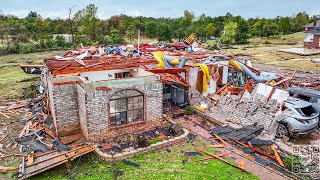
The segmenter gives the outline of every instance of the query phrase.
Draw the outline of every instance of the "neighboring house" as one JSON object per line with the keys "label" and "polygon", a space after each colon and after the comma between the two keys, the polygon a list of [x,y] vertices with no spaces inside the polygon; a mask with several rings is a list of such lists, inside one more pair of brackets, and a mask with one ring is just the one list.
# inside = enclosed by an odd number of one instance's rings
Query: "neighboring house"
{"label": "neighboring house", "polygon": [[54,41],[55,40],[57,36],[62,36],[65,40],[67,42],[72,42],[73,36],[70,34],[54,34],[53,37]]}
{"label": "neighboring house", "polygon": [[304,47],[307,48],[314,48],[319,49],[320,47],[320,27],[316,27],[314,28],[309,30],[305,32]]}
{"label": "neighboring house", "polygon": [[316,21],[308,24],[304,26],[303,25],[302,31],[308,31],[316,27],[320,27],[320,19]]}

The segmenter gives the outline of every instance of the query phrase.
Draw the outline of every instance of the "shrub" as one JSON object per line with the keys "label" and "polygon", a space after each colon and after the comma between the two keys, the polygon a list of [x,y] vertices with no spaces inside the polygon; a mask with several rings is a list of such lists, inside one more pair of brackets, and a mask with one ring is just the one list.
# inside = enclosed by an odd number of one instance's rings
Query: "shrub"
{"label": "shrub", "polygon": [[54,41],[54,45],[52,45],[56,48],[61,47],[65,47],[66,43],[66,41],[64,37],[62,36],[56,36]]}
{"label": "shrub", "polygon": [[264,44],[273,44],[269,41],[268,40],[264,41],[263,45]]}
{"label": "shrub", "polygon": [[31,44],[24,44],[26,45],[21,45],[19,49],[19,53],[24,54],[31,53],[35,51],[36,49],[35,45]]}
{"label": "shrub", "polygon": [[191,106],[186,106],[185,109],[184,114],[189,115],[195,114],[194,113],[194,108]]}
{"label": "shrub", "polygon": [[162,140],[159,136],[158,138],[151,140],[150,139],[150,144],[155,144],[159,142],[162,142]]}

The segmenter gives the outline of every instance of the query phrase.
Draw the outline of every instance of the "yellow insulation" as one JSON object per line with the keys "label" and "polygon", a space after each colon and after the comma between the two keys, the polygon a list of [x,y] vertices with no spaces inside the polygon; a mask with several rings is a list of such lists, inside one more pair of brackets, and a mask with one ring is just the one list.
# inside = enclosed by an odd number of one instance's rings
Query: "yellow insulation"
{"label": "yellow insulation", "polygon": [[193,65],[199,67],[200,67],[203,73],[203,90],[205,94],[208,90],[208,89],[207,85],[210,79],[210,76],[208,66],[205,64],[196,63],[196,64]]}

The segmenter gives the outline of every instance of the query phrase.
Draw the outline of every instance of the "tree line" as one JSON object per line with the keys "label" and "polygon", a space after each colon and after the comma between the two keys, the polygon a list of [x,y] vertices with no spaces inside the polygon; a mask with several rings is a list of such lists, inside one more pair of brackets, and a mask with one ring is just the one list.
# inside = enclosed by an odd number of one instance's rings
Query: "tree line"
{"label": "tree line", "polygon": [[[240,16],[235,16],[228,12],[225,16],[211,17],[204,14],[197,16],[192,12],[185,10],[183,17],[173,18],[158,18],[139,16],[134,17],[122,14],[113,16],[108,19],[100,19],[97,15],[98,7],[93,4],[90,4],[83,9],[75,11],[70,7],[68,18],[63,19],[59,18],[54,19],[48,18],[44,19],[36,12],[31,11],[25,18],[19,18],[13,15],[6,15],[0,11],[0,45],[2,52],[17,53],[26,53],[34,51],[36,49],[43,49],[65,47],[71,47],[80,45],[99,44],[117,44],[126,43],[125,39],[130,42],[134,41],[137,37],[137,30],[139,29],[142,37],[155,38],[159,41],[181,41],[193,33],[202,41],[213,38],[221,38],[222,43],[231,44],[236,44],[247,43],[248,39],[254,37],[263,37],[278,36],[284,34],[288,34],[300,31],[303,25],[314,21],[320,18],[320,16],[310,16],[305,12],[300,12],[290,17],[285,17],[279,16],[275,18],[253,18],[245,19]],[[70,42],[66,42],[64,38],[59,36],[54,39],[53,34],[71,34],[73,38]]]}

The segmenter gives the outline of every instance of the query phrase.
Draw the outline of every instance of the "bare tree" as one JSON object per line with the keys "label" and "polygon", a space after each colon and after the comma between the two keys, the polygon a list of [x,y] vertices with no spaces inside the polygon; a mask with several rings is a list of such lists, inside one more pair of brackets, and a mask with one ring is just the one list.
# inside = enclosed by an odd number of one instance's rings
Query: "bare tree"
{"label": "bare tree", "polygon": [[70,8],[69,11],[69,16],[68,21],[69,25],[69,29],[72,39],[72,43],[74,43],[75,39],[74,34],[74,30],[73,25],[76,17],[74,14],[72,17],[72,9],[77,6],[74,6]]}

